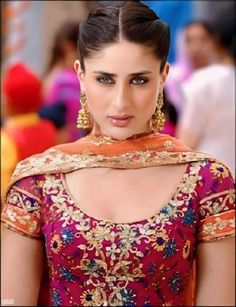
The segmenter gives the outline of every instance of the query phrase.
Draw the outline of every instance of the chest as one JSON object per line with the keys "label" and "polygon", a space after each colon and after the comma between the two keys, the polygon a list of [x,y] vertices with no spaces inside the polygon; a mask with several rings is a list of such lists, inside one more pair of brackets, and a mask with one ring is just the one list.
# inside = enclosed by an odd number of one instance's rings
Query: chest
{"label": "chest", "polygon": [[[44,206],[47,202],[47,210],[44,214],[45,218],[43,229],[46,240],[47,255],[50,267],[51,278],[53,287],[57,287],[58,279],[62,285],[66,277],[67,286],[70,292],[70,283],[76,285],[76,297],[81,298],[83,292],[92,286],[97,289],[99,282],[99,288],[102,292],[104,301],[110,306],[122,305],[122,297],[116,293],[123,293],[121,289],[133,287],[134,296],[130,298],[137,300],[137,305],[144,305],[145,303],[142,293],[146,293],[146,299],[155,304],[162,305],[166,295],[176,305],[184,305],[184,286],[187,282],[194,255],[196,220],[194,214],[196,202],[192,200],[190,192],[188,200],[185,193],[184,200],[177,192],[178,197],[173,197],[172,201],[162,208],[158,213],[147,219],[137,221],[133,223],[117,223],[96,219],[84,212],[68,191],[64,181],[59,177],[51,179],[45,184],[44,193]],[[147,204],[142,207],[142,215]],[[112,200],[110,206],[115,210]],[[76,305],[82,305],[79,300]],[[76,277],[80,276],[79,283]],[[126,185],[124,181],[120,185]],[[95,191],[99,194],[99,188]],[[159,296],[160,288],[162,292]]]}
{"label": "chest", "polygon": [[171,200],[181,181],[186,170],[186,165],[179,167],[166,167],[148,168],[133,170],[95,169],[87,169],[68,174],[64,178],[64,182],[68,192],[81,209],[89,215],[99,219],[101,219],[118,222],[131,222],[149,217],[156,213]]}

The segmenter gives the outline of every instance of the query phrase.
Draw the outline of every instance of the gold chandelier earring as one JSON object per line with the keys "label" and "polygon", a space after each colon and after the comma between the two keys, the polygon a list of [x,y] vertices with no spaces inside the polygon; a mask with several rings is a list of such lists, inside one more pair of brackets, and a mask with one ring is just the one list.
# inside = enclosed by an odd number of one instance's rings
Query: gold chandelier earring
{"label": "gold chandelier earring", "polygon": [[163,92],[160,92],[157,102],[156,109],[151,119],[151,125],[153,130],[155,131],[159,131],[164,129],[165,121],[165,117],[164,113],[161,112],[161,108],[163,107],[164,101]]}
{"label": "gold chandelier earring", "polygon": [[77,127],[82,129],[86,129],[91,128],[90,120],[90,116],[89,111],[88,112],[86,105],[87,107],[87,99],[85,94],[83,94],[82,96],[81,94],[80,100],[81,104],[81,108],[78,114],[77,121]]}

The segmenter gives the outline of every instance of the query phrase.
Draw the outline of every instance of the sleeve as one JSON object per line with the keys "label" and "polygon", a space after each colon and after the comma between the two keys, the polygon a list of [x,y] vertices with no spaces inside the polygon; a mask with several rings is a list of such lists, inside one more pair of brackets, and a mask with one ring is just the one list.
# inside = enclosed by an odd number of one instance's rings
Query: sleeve
{"label": "sleeve", "polygon": [[211,104],[212,104],[211,92],[207,82],[203,83],[203,81],[196,77],[182,86],[182,92],[184,105],[182,114],[180,120],[180,126],[184,129],[188,130],[200,136],[203,134],[208,124],[208,120],[212,115],[212,108]]}
{"label": "sleeve", "polygon": [[202,171],[202,186],[199,204],[199,217],[198,240],[199,242],[216,240],[235,235],[235,182],[228,168],[220,162],[208,162]]}
{"label": "sleeve", "polygon": [[5,203],[4,204],[1,216],[2,223],[8,228],[22,235],[32,238],[37,239],[41,239],[42,236],[41,231],[40,204],[40,195],[37,188],[37,182],[33,176],[27,177],[20,180],[14,184],[12,186],[7,194]]}

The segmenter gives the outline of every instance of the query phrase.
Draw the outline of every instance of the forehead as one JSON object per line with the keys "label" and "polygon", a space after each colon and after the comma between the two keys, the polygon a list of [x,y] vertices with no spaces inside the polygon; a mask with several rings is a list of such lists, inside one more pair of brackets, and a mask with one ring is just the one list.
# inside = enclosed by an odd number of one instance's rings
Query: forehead
{"label": "forehead", "polygon": [[86,69],[92,69],[101,70],[109,72],[121,71],[126,72],[142,70],[147,69],[154,71],[155,69],[159,69],[161,61],[156,58],[153,53],[151,48],[148,47],[141,44],[132,43],[125,40],[121,40],[121,41],[111,44],[105,46],[100,50],[93,53],[89,58],[85,58],[85,63]]}
{"label": "forehead", "polygon": [[186,36],[192,36],[190,37],[199,36],[209,36],[210,38],[210,35],[203,25],[199,24],[195,23],[197,24],[193,24],[186,28]]}

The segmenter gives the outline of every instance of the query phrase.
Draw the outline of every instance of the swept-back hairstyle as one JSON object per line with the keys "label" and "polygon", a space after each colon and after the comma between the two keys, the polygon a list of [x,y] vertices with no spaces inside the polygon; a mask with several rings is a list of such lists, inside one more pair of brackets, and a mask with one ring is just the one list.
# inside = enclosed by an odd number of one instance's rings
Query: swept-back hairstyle
{"label": "swept-back hairstyle", "polygon": [[160,71],[162,72],[166,63],[168,55],[170,42],[170,33],[169,26],[158,17],[155,12],[139,1],[104,1],[90,11],[87,19],[80,24],[78,42],[78,46],[81,64],[81,69],[85,71],[84,59],[92,56],[94,52],[101,50],[104,47],[109,44],[117,42],[121,39],[125,39],[131,42],[144,45],[151,48],[154,56],[161,61]]}

